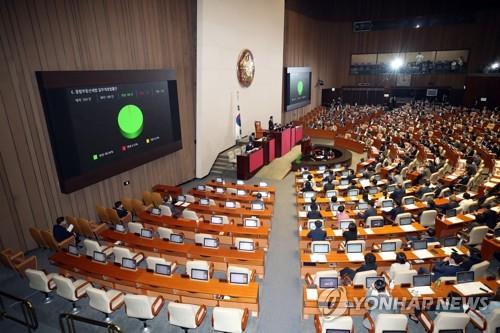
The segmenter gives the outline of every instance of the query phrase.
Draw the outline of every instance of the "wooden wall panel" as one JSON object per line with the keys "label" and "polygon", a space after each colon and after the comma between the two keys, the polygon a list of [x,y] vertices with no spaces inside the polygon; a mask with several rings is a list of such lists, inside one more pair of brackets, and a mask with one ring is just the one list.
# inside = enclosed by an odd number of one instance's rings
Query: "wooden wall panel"
{"label": "wooden wall panel", "polygon": [[[425,50],[470,49],[468,72],[476,72],[499,57],[500,51],[500,11],[477,12],[475,24],[459,24],[430,27],[418,29],[401,29],[353,33],[351,20],[327,21],[318,20],[290,9],[291,5],[285,9],[285,33],[284,66],[311,66],[313,70],[313,84],[320,77],[325,83],[323,88],[349,86],[353,86],[363,83],[373,86],[393,87],[396,81],[394,75],[349,75],[351,53],[399,52]],[[431,75],[412,75],[412,86],[418,87],[433,86],[450,86],[455,89],[463,89],[467,74]],[[313,88],[311,105],[288,113],[284,113],[283,119],[289,121],[297,118],[312,108],[320,104],[320,89]],[[381,6],[374,6],[374,15],[366,15],[366,8],[364,19],[377,16]],[[430,7],[436,2],[429,2]],[[405,16],[404,11],[398,16]]]}
{"label": "wooden wall panel", "polygon": [[[5,245],[28,249],[34,246],[28,232],[30,225],[49,229],[58,215],[68,214],[95,219],[95,204],[110,205],[123,196],[140,197],[142,192],[158,182],[176,184],[192,179],[195,174],[195,130],[196,38],[196,1],[156,0],[139,1],[131,0],[0,0],[0,149],[1,157],[0,172],[2,209],[10,213],[3,215],[0,241]],[[169,68],[177,70],[179,102],[181,121],[183,149],[177,152],[68,195],[60,192],[48,134],[35,76],[36,70],[157,69]],[[130,180],[130,186],[123,187],[124,180]]]}

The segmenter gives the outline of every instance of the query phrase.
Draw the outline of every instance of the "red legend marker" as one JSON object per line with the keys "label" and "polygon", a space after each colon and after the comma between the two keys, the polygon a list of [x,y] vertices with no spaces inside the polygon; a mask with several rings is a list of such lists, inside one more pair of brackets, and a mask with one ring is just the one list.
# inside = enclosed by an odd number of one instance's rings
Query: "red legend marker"
{"label": "red legend marker", "polygon": [[126,151],[127,150],[126,146],[122,146],[121,149],[122,151]]}

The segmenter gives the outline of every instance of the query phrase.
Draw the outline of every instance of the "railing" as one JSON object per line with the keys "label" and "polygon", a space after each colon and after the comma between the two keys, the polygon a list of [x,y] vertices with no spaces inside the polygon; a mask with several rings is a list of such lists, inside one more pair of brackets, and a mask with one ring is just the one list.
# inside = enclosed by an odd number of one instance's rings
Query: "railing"
{"label": "railing", "polygon": [[[59,316],[59,320],[61,331],[61,333],[76,333],[77,331],[75,326],[75,322],[79,322],[93,326],[100,327],[107,329],[107,332],[112,333],[122,333],[120,327],[115,324],[84,317],[83,317],[68,313],[63,313]],[[85,332],[87,330],[82,329],[82,332]]]}
{"label": "railing", "polygon": [[[27,328],[28,332],[32,332],[38,328],[38,322],[35,310],[32,304],[29,300],[26,300],[4,292],[0,290],[0,318],[4,319],[8,319],[18,323],[23,326]],[[22,312],[23,318],[20,318],[12,314],[8,313],[7,308],[4,302],[5,297],[7,299],[13,300],[17,303],[14,304],[20,304]]]}

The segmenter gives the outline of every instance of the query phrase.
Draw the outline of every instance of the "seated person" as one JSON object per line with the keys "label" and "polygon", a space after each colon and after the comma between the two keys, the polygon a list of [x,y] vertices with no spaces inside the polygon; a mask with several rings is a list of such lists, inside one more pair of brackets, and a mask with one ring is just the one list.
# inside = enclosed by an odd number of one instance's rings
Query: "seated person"
{"label": "seated person", "polygon": [[[457,275],[455,273],[465,271],[462,265],[464,261],[463,257],[457,253],[452,253],[450,256],[445,258],[441,261],[434,264],[432,271],[432,280],[435,281],[442,277],[447,276],[452,277]],[[420,275],[422,271],[425,272],[425,269],[421,268],[419,271]]]}
{"label": "seated person", "polygon": [[68,226],[68,224],[64,217],[61,216],[56,219],[56,223],[53,227],[53,235],[55,240],[59,243],[73,236],[75,236],[76,243],[80,242],[79,241],[76,234],[67,230]]}
{"label": "seated person", "polygon": [[253,141],[250,141],[246,144],[245,151],[248,152],[255,148]]}
{"label": "seated person", "polygon": [[463,199],[459,204],[459,208],[460,206],[463,210],[473,204],[475,201],[473,200],[468,192],[465,192],[463,195]]}
{"label": "seated person", "polygon": [[265,205],[263,199],[262,200],[262,195],[261,193],[257,193],[254,200],[251,201],[251,205],[256,204],[261,204],[263,208],[264,209],[265,209]]}
{"label": "seated person", "polygon": [[129,213],[123,206],[122,202],[120,201],[118,201],[114,203],[114,207],[113,208],[117,213],[119,218],[123,218],[127,216]]}
{"label": "seated person", "polygon": [[363,213],[359,213],[358,216],[358,218],[362,219],[365,221],[366,221],[368,217],[375,216],[377,215],[377,212],[374,206],[374,202],[371,200],[369,200],[368,203],[368,209],[366,209]]}
{"label": "seated person", "polygon": [[329,177],[326,184],[324,184],[323,188],[325,192],[328,191],[333,190],[334,188],[334,184],[333,186],[332,181]]}
{"label": "seated person", "polygon": [[321,221],[315,221],[315,223],[314,223],[316,228],[314,230],[310,230],[307,235],[307,237],[311,239],[313,241],[321,241],[325,240],[327,235],[326,231],[325,231],[321,229],[322,223]]}
{"label": "seated person", "polygon": [[353,222],[352,222],[348,225],[348,229],[347,230],[343,232],[343,236],[346,243],[349,241],[353,240],[357,240],[358,236],[357,231],[357,227],[355,223]]}
{"label": "seated person", "polygon": [[338,221],[345,220],[350,218],[348,214],[345,213],[345,207],[341,205],[341,206],[338,207],[336,217]]}
{"label": "seated person", "polygon": [[340,276],[342,277],[346,277],[350,278],[351,282],[353,280],[356,273],[360,272],[373,270],[377,270],[376,258],[374,254],[372,253],[368,253],[364,255],[365,263],[363,264],[355,270],[352,269],[348,267],[345,268],[340,271]]}
{"label": "seated person", "polygon": [[438,207],[442,212],[446,212],[448,210],[453,209],[459,207],[458,200],[458,199],[455,194],[452,194],[449,198],[449,203],[446,204]]}
{"label": "seated person", "polygon": [[309,174],[307,177],[307,181],[304,184],[302,188],[302,192],[307,192],[314,191],[313,178],[313,176]]}
{"label": "seated person", "polygon": [[403,189],[402,185],[398,183],[395,190],[391,193],[390,198],[392,198],[396,203],[401,204],[402,198],[407,195],[405,189]]}
{"label": "seated person", "polygon": [[333,211],[335,210],[333,208],[335,204],[335,207],[338,201],[338,199],[335,195],[331,197],[330,202],[331,200],[330,206],[330,210]]}
{"label": "seated person", "polygon": [[307,214],[307,218],[310,219],[321,219],[322,217],[319,210],[318,211],[318,206],[315,202],[311,203],[310,208],[311,209]]}
{"label": "seated person", "polygon": [[[390,294],[386,291],[386,284],[385,280],[376,280],[371,286],[367,286],[366,303],[368,306],[368,313],[375,323],[379,314],[386,313],[395,313],[395,310],[392,309],[392,303]],[[372,327],[367,319],[363,319],[363,326],[368,329]]]}
{"label": "seated person", "polygon": [[396,203],[396,206],[391,210],[389,212],[390,219],[394,222],[397,216],[397,215],[405,212],[403,206],[400,204]]}
{"label": "seated person", "polygon": [[396,261],[390,266],[389,275],[392,280],[394,278],[394,274],[396,271],[403,270],[410,270],[411,266],[404,252],[397,252],[396,255]]}
{"label": "seated person", "polygon": [[426,180],[424,185],[421,187],[419,189],[416,193],[416,197],[421,198],[424,194],[433,192],[431,188],[430,187],[430,181],[428,180]]}
{"label": "seated person", "polygon": [[428,228],[426,232],[422,233],[417,236],[407,236],[407,239],[409,243],[410,243],[416,240],[427,240],[428,243],[437,242],[438,240],[435,236],[435,229],[433,228]]}
{"label": "seated person", "polygon": [[254,132],[252,132],[249,136],[249,142],[253,142],[252,143],[254,142],[256,137]]}
{"label": "seated person", "polygon": [[491,208],[493,208],[493,204],[489,203],[485,205],[486,210],[482,213],[477,215],[476,218],[478,223],[482,225],[487,225],[490,229],[494,229],[496,225],[499,220],[499,216],[497,212],[496,211]]}

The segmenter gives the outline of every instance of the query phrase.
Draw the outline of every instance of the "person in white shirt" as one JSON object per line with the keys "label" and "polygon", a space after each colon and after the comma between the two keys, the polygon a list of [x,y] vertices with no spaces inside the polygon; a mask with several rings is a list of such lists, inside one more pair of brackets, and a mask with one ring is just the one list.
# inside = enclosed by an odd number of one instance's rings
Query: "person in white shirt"
{"label": "person in white shirt", "polygon": [[466,193],[463,194],[463,200],[459,203],[459,207],[463,209],[462,210],[465,214],[475,202],[471,197],[470,194],[466,192]]}
{"label": "person in white shirt", "polygon": [[396,262],[392,264],[389,271],[389,275],[391,279],[393,279],[396,271],[406,271],[411,269],[411,265],[410,264],[407,260],[407,258],[404,252],[398,252],[396,255]]}

